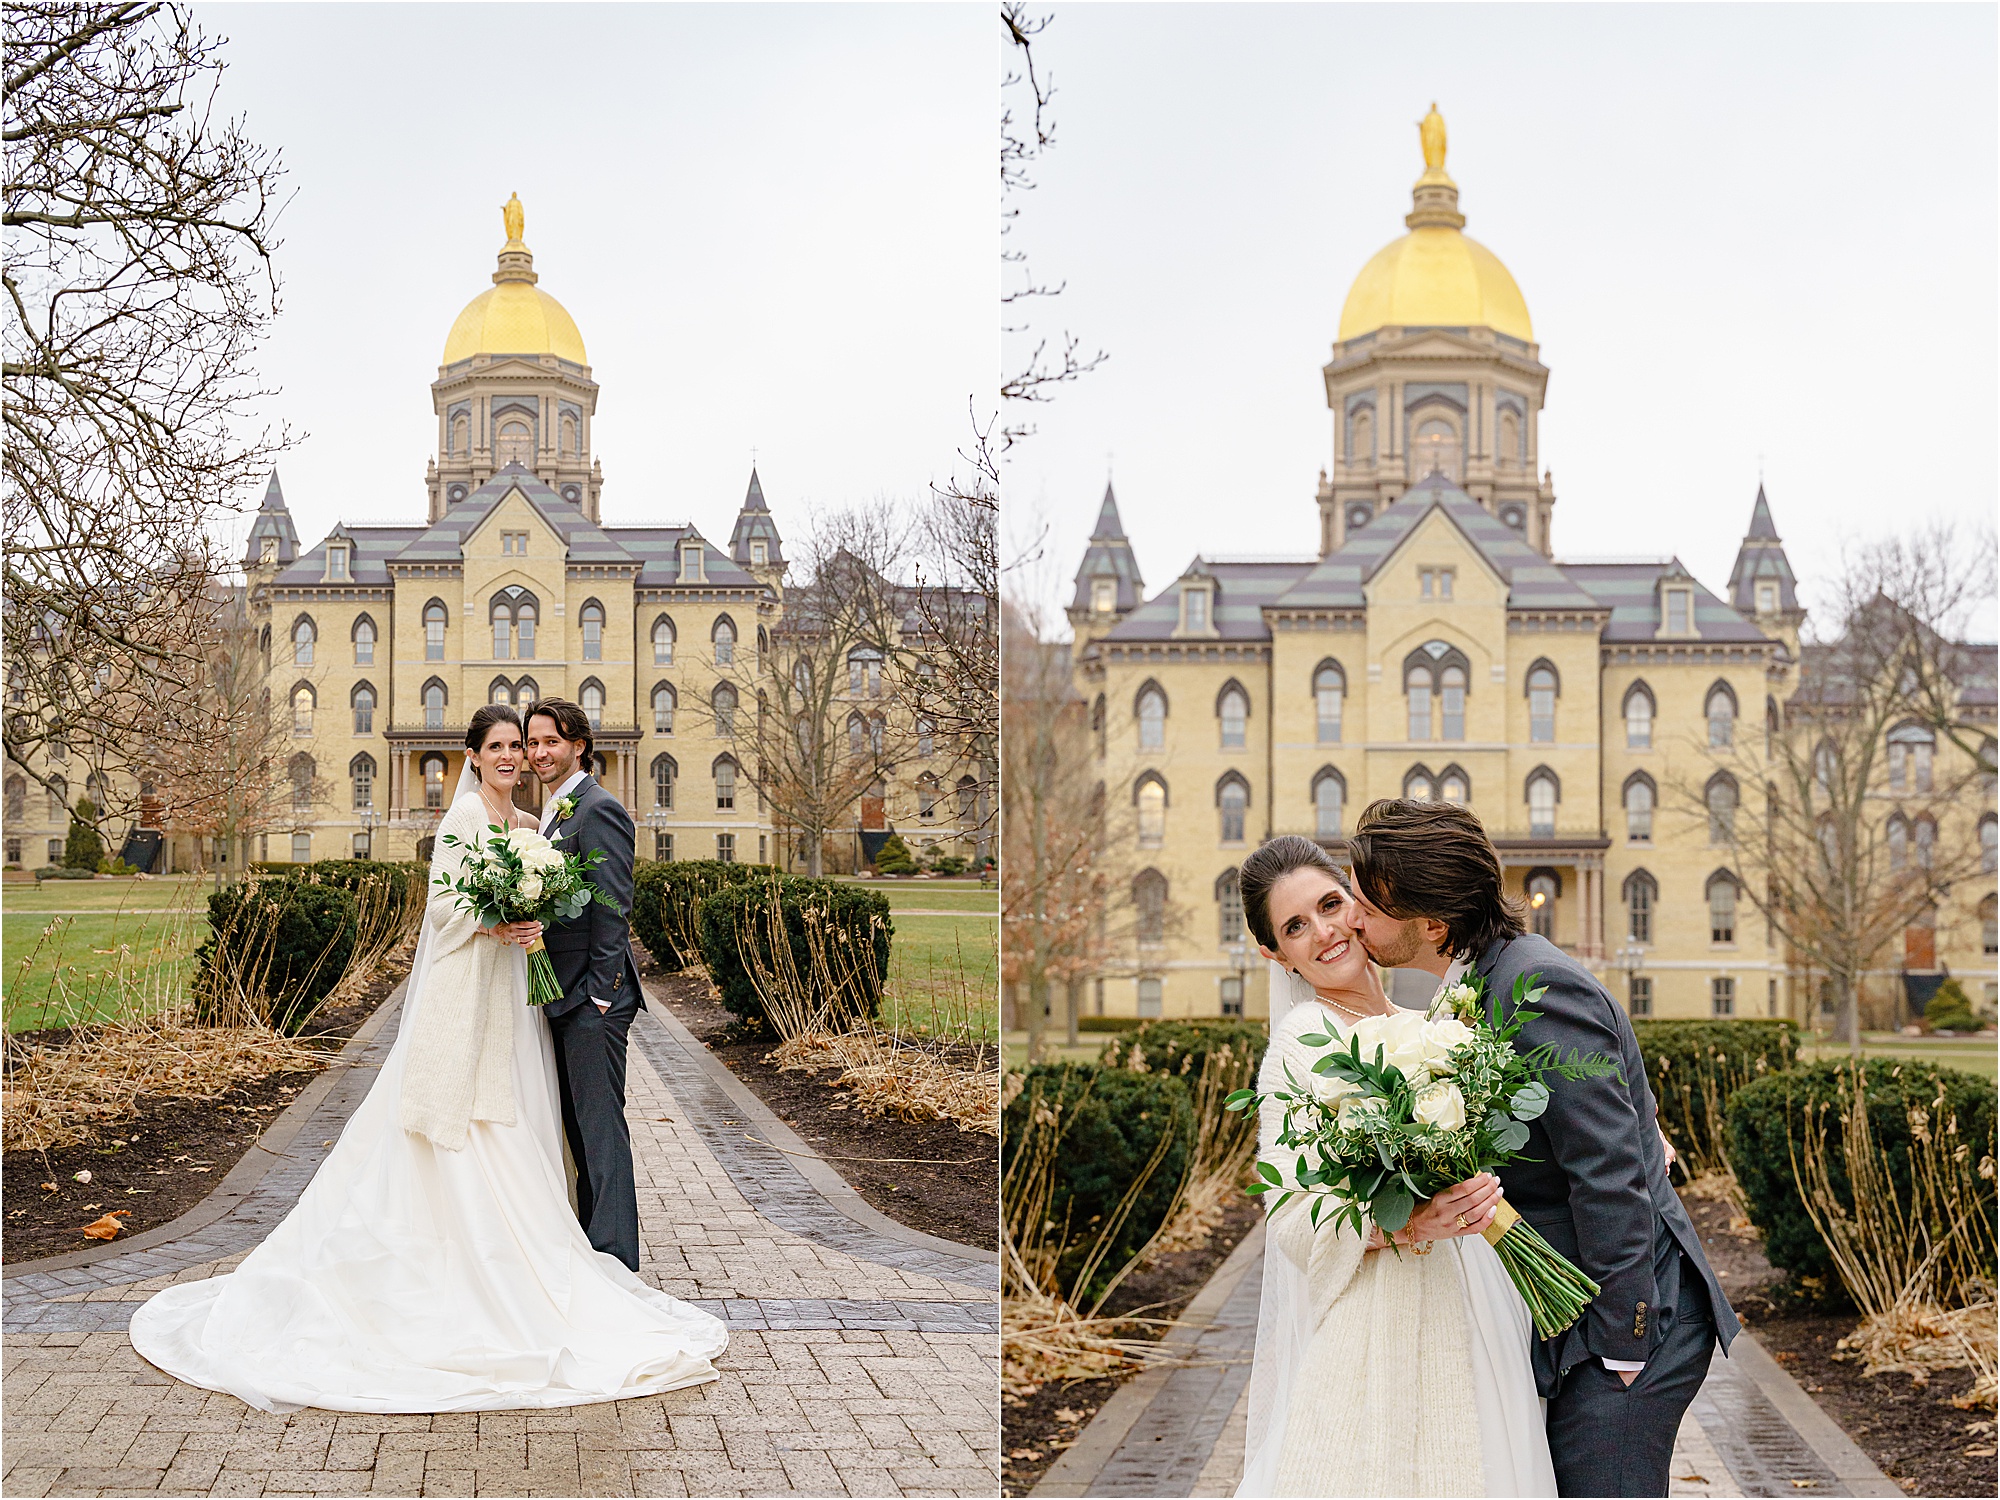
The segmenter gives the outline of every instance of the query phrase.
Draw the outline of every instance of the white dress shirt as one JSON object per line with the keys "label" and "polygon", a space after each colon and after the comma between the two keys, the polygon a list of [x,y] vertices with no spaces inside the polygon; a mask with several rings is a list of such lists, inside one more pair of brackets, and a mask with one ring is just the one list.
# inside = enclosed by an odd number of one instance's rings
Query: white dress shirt
{"label": "white dress shirt", "polygon": [[572,773],[550,797],[545,806],[539,831],[546,837],[554,819],[555,803],[575,789],[588,774],[586,770],[580,769]]}

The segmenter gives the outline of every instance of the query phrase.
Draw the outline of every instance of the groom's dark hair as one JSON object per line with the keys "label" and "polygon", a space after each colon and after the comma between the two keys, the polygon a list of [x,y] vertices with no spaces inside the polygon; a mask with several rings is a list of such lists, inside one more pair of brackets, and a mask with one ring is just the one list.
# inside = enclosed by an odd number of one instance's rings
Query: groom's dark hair
{"label": "groom's dark hair", "polygon": [[1525,929],[1518,903],[1505,896],[1500,858],[1479,820],[1464,806],[1447,802],[1401,798],[1376,800],[1364,809],[1348,842],[1355,882],[1364,899],[1397,920],[1428,919],[1444,923],[1448,933],[1442,949],[1453,956],[1478,956],[1492,941],[1520,936]]}
{"label": "groom's dark hair", "polygon": [[575,703],[558,697],[542,698],[526,708],[523,715],[524,729],[534,716],[551,717],[561,737],[573,743],[581,742],[584,748],[580,760],[583,769],[590,770],[594,741],[591,723],[585,711]]}

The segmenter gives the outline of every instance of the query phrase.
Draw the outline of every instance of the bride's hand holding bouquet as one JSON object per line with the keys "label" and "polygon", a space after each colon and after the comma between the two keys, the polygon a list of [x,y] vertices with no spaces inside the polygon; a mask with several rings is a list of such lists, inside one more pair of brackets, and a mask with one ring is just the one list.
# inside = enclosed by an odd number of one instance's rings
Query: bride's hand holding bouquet
{"label": "bride's hand holding bouquet", "polygon": [[529,1004],[540,1006],[562,998],[562,991],[540,935],[544,924],[575,919],[594,900],[609,907],[613,904],[587,880],[587,872],[606,857],[600,849],[581,855],[558,850],[551,840],[530,828],[507,829],[490,823],[483,843],[443,834],[445,844],[466,848],[466,857],[456,879],[441,871],[435,878],[437,886],[456,893],[459,907],[472,913],[499,940],[525,943],[528,954]]}

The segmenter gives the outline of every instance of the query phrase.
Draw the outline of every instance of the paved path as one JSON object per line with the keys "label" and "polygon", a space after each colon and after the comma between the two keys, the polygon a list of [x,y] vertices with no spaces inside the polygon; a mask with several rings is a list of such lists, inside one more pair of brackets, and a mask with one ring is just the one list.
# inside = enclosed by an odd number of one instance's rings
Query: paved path
{"label": "paved path", "polygon": [[869,1207],[657,1004],[634,1028],[628,1087],[647,1281],[727,1319],[732,1337],[716,1383],[659,1397],[547,1412],[372,1416],[312,1411],[277,1417],[171,1380],[137,1357],[124,1333],[133,1309],[158,1287],[229,1270],[289,1208],[373,1079],[393,1037],[398,995],[278,1123],[202,1207],[158,1231],[95,1251],[9,1270],[4,1283],[4,1491],[8,1496],[378,1493],[412,1495],[992,1495],[998,1487],[996,1262],[992,1256],[907,1229]]}
{"label": "paved path", "polygon": [[[1189,1307],[1171,1338],[1185,1362],[1145,1372],[1120,1388],[1035,1488],[1035,1496],[1229,1496],[1242,1473],[1249,1367],[1261,1290],[1263,1232],[1261,1224],[1236,1250]],[[1670,1492],[1674,1496],[1894,1496],[1902,1494],[1747,1333],[1732,1345],[1733,1358],[1719,1356],[1677,1435]]]}

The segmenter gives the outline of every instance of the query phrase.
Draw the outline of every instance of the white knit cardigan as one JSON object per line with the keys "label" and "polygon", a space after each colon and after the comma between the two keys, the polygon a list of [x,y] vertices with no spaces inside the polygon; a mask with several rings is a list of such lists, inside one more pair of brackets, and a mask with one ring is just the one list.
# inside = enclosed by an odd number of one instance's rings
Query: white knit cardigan
{"label": "white knit cardigan", "polygon": [[[508,1126],[516,1122],[512,1069],[514,1008],[524,1003],[524,969],[517,950],[482,935],[476,917],[459,906],[457,893],[435,883],[441,873],[455,880],[464,866],[467,843],[483,843],[488,837],[489,812],[477,793],[460,797],[440,822],[434,848],[426,920],[427,966],[412,975],[414,1012],[408,1015],[409,1034],[400,1097],[400,1122],[405,1130],[422,1135],[444,1149],[463,1149],[473,1119]],[[447,833],[464,842],[447,844]]]}
{"label": "white knit cardigan", "polygon": [[[1291,1385],[1275,1492],[1279,1496],[1478,1496],[1484,1489],[1478,1419],[1474,1401],[1469,1326],[1458,1258],[1446,1253],[1416,1254],[1408,1248],[1364,1252],[1361,1239],[1345,1227],[1312,1227],[1309,1200],[1300,1195],[1270,1214],[1268,1243],[1305,1271],[1315,1329]],[[1299,1005],[1280,1021],[1260,1076],[1260,1091],[1283,1086],[1285,1066],[1303,1083],[1317,1053],[1297,1040],[1304,1033],[1328,1030],[1328,1013],[1316,1005]],[[1284,1106],[1268,1099],[1260,1111],[1261,1154],[1290,1181],[1297,1153],[1275,1144]]]}

